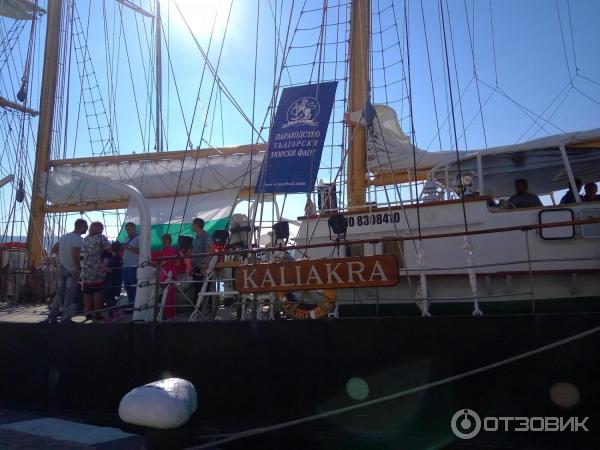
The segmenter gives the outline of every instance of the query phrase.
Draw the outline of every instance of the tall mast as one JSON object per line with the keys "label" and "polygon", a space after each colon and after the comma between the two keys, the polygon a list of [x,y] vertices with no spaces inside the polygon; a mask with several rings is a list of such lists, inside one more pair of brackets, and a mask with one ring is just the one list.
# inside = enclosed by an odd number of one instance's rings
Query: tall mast
{"label": "tall mast", "polygon": [[44,213],[45,199],[42,182],[42,174],[47,173],[48,169],[50,154],[56,90],[58,73],[60,34],[62,7],[62,0],[52,0],[48,2],[47,25],[45,43],[43,73],[41,89],[40,110],[36,148],[36,155],[33,179],[31,207],[27,238],[30,267],[37,267],[41,266],[43,255]]}
{"label": "tall mast", "polygon": [[161,45],[161,25],[160,4],[160,0],[156,0],[155,34],[156,40],[155,46],[156,48],[156,113],[155,145],[156,151],[159,152],[163,151],[162,144],[162,86],[162,68]]}
{"label": "tall mast", "polygon": [[[370,21],[370,0],[353,0],[351,7],[350,45],[349,56],[350,65],[348,111],[363,111],[366,105],[370,87],[369,78]],[[349,137],[348,162],[348,207],[364,206],[366,202],[366,178],[367,174],[366,165],[366,130],[364,126],[351,124],[348,128]]]}

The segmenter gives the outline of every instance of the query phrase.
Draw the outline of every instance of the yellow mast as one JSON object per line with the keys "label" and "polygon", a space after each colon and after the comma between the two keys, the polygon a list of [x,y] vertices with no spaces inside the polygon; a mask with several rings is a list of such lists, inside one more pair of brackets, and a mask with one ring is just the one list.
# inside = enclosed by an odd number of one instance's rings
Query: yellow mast
{"label": "yellow mast", "polygon": [[[348,111],[360,111],[365,108],[370,87],[369,78],[370,21],[370,0],[353,0],[351,7],[351,17],[349,61],[350,68],[349,77],[349,88]],[[366,130],[364,126],[358,125],[349,125],[348,130],[349,153],[348,158],[348,204],[349,208],[363,206],[366,202],[366,178],[367,174],[366,165]]]}
{"label": "yellow mast", "polygon": [[60,31],[62,7],[62,0],[50,0],[48,3],[47,22],[42,83],[41,90],[40,113],[38,127],[36,150],[36,156],[33,179],[31,208],[27,239],[30,266],[37,267],[41,266],[43,255],[44,209],[45,202],[41,180],[43,174],[47,172],[49,162],[56,89],[57,82],[59,55]]}
{"label": "yellow mast", "polygon": [[156,59],[156,118],[155,141],[155,146],[156,152],[163,152],[162,121],[162,67],[161,44],[161,23],[160,0],[156,0],[155,33]]}

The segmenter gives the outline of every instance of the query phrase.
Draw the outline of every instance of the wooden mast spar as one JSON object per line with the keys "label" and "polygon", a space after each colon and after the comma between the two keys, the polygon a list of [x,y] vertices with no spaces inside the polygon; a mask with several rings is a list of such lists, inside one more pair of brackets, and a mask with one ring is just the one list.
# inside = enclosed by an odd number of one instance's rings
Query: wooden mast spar
{"label": "wooden mast spar", "polygon": [[[349,52],[349,88],[348,111],[364,111],[367,104],[368,94],[370,89],[369,76],[370,23],[370,0],[353,0],[351,6],[351,18]],[[366,201],[366,182],[367,178],[366,159],[366,130],[364,126],[357,124],[350,124],[348,128],[348,141],[349,145],[348,154],[348,204],[349,208],[365,206]]]}
{"label": "wooden mast spar", "polygon": [[40,111],[36,148],[36,155],[31,196],[31,209],[27,237],[29,263],[31,267],[38,267],[42,264],[43,254],[44,212],[45,197],[43,192],[44,188],[42,184],[42,174],[47,173],[49,164],[55,101],[58,72],[61,19],[63,0],[53,0],[48,2],[47,23],[41,92]]}
{"label": "wooden mast spar", "polygon": [[161,23],[160,0],[156,0],[155,32],[156,60],[156,117],[155,140],[155,148],[156,152],[163,152],[162,121],[162,67],[161,44]]}

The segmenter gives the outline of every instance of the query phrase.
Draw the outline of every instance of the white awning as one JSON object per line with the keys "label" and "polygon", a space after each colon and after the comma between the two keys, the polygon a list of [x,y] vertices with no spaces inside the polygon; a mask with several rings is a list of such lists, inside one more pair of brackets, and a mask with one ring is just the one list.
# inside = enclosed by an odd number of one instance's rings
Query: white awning
{"label": "white awning", "polygon": [[131,185],[139,189],[145,198],[184,197],[190,195],[236,189],[255,185],[264,154],[262,148],[251,156],[250,152],[206,156],[190,151],[188,157],[170,159],[169,152],[160,153],[162,159],[157,159],[157,154],[153,154],[151,158],[141,160],[140,155],[132,155],[131,161],[126,161],[127,156],[120,156],[117,161],[114,157],[106,158],[104,162],[87,157],[84,163],[68,165],[64,162],[54,165],[49,173],[46,196],[48,202],[62,205],[126,200],[126,196],[122,193],[101,187],[90,181],[84,180],[72,173],[73,170]]}
{"label": "white awning", "polygon": [[[521,177],[528,181],[530,191],[538,194],[547,193],[568,188],[569,180],[560,150],[560,145],[565,145],[567,156],[574,176],[581,179],[583,183],[600,181],[600,128],[586,131],[567,133],[545,137],[517,145],[505,146],[470,152],[461,158],[461,174],[473,176],[474,187],[478,190],[477,167],[477,156],[481,155],[484,184],[484,193],[498,197],[510,196],[515,192],[514,181]],[[458,171],[457,161],[452,161],[447,168],[449,180],[454,180]],[[446,169],[444,164],[440,164],[432,171],[437,178],[443,181]],[[574,144],[592,143],[588,146],[574,147]]]}

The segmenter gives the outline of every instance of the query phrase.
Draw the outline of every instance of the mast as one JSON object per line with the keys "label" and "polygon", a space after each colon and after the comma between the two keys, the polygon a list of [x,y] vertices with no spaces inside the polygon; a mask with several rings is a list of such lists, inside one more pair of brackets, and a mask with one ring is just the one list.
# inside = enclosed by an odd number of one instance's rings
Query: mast
{"label": "mast", "polygon": [[[348,111],[361,111],[365,109],[370,88],[369,77],[370,22],[370,0],[353,0],[351,7],[351,16],[349,60],[349,88]],[[366,152],[367,148],[366,141],[366,128],[358,124],[350,124],[348,128],[348,141],[349,145],[348,154],[348,207],[364,206],[366,202]]]}
{"label": "mast", "polygon": [[156,118],[155,141],[156,152],[162,152],[162,131],[161,127],[162,123],[162,72],[161,40],[161,25],[160,4],[160,0],[156,0],[155,32],[156,44],[155,42],[156,50]]}
{"label": "mast", "polygon": [[40,112],[36,148],[36,155],[33,180],[30,216],[27,237],[29,260],[30,266],[37,267],[41,266],[43,254],[44,210],[45,201],[42,183],[42,175],[47,172],[49,163],[56,90],[58,73],[60,33],[62,6],[62,0],[53,0],[48,2],[47,21],[47,27],[45,43],[43,73],[41,89]]}

